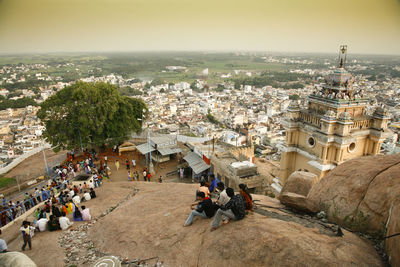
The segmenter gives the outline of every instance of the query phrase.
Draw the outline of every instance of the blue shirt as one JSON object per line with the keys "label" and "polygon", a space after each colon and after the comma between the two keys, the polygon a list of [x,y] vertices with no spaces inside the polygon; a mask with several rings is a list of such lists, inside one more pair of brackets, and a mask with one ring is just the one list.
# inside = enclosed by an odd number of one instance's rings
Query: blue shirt
{"label": "blue shirt", "polygon": [[213,190],[217,187],[217,183],[221,182],[216,178],[212,181],[212,182],[209,188],[210,193],[214,191]]}

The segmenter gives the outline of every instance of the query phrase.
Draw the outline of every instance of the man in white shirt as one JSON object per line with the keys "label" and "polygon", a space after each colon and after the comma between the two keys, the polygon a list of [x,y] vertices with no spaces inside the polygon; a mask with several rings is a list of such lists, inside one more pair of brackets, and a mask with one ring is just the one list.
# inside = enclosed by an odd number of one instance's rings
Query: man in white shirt
{"label": "man in white shirt", "polygon": [[81,200],[85,199],[83,200],[87,201],[91,199],[90,193],[89,193],[86,191],[84,191],[83,199]]}
{"label": "man in white shirt", "polygon": [[224,183],[222,182],[218,182],[217,184],[217,188],[220,192],[219,196],[216,202],[217,204],[221,206],[224,205],[229,202],[230,198],[227,194],[225,189],[224,187]]}
{"label": "man in white shirt", "polygon": [[80,204],[81,200],[79,195],[75,195],[72,199],[72,200],[76,206],[77,203],[78,204]]}
{"label": "man in white shirt", "polygon": [[73,190],[70,190],[68,194],[68,198],[71,199],[73,198],[75,194]]}
{"label": "man in white shirt", "polygon": [[48,221],[46,218],[42,218],[40,219],[36,222],[36,226],[39,230],[41,232],[46,231],[46,229]]}
{"label": "man in white shirt", "polygon": [[81,215],[82,213],[82,220],[85,221],[89,221],[91,220],[91,216],[89,210],[89,209],[84,206],[80,207],[82,208]]}
{"label": "man in white shirt", "polygon": [[59,218],[60,228],[63,230],[65,230],[69,228],[73,223],[74,222],[70,222],[70,221],[66,216],[65,212],[62,212],[62,217]]}

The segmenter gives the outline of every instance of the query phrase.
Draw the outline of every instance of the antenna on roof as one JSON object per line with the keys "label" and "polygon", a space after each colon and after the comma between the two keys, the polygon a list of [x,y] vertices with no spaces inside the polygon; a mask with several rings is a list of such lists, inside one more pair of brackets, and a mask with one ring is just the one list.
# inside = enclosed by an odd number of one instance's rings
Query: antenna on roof
{"label": "antenna on roof", "polygon": [[339,55],[339,68],[344,68],[345,62],[346,62],[347,52],[347,45],[342,45],[340,46]]}

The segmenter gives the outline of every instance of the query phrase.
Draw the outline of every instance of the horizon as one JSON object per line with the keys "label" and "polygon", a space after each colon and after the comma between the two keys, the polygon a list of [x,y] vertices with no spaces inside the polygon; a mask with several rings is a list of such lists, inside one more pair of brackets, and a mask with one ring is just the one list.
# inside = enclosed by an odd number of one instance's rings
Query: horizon
{"label": "horizon", "polygon": [[[54,51],[32,52],[14,52],[4,53],[0,52],[0,57],[15,56],[15,57],[24,56],[31,56],[38,55],[43,56],[74,55],[107,54],[175,54],[173,53],[182,54],[186,53],[209,54],[221,54],[244,53],[250,53],[263,54],[268,55],[268,54],[281,56],[286,55],[290,56],[295,55],[297,56],[302,55],[332,56],[337,56],[339,47],[338,45],[336,52],[330,52],[294,51],[279,51],[277,50],[273,51],[251,50],[129,50],[123,51],[109,50],[75,51]],[[353,53],[348,51],[348,56],[360,56],[383,57],[393,56],[396,57],[400,57],[400,54],[372,53]]]}

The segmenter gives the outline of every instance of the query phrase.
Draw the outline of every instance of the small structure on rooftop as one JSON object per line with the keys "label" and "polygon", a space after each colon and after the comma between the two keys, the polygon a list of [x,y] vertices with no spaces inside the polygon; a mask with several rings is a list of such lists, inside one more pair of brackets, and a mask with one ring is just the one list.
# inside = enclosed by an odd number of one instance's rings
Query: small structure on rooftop
{"label": "small structure on rooftop", "polygon": [[177,147],[177,139],[172,136],[168,135],[158,136],[150,137],[149,142],[136,146],[136,148],[141,154],[145,155],[151,152],[151,157],[154,161],[159,163],[168,161],[178,153],[182,152],[181,148]]}
{"label": "small structure on rooftop", "polygon": [[136,145],[134,143],[127,141],[125,142],[118,147],[118,150],[120,157],[122,152],[135,151],[136,149]]}

